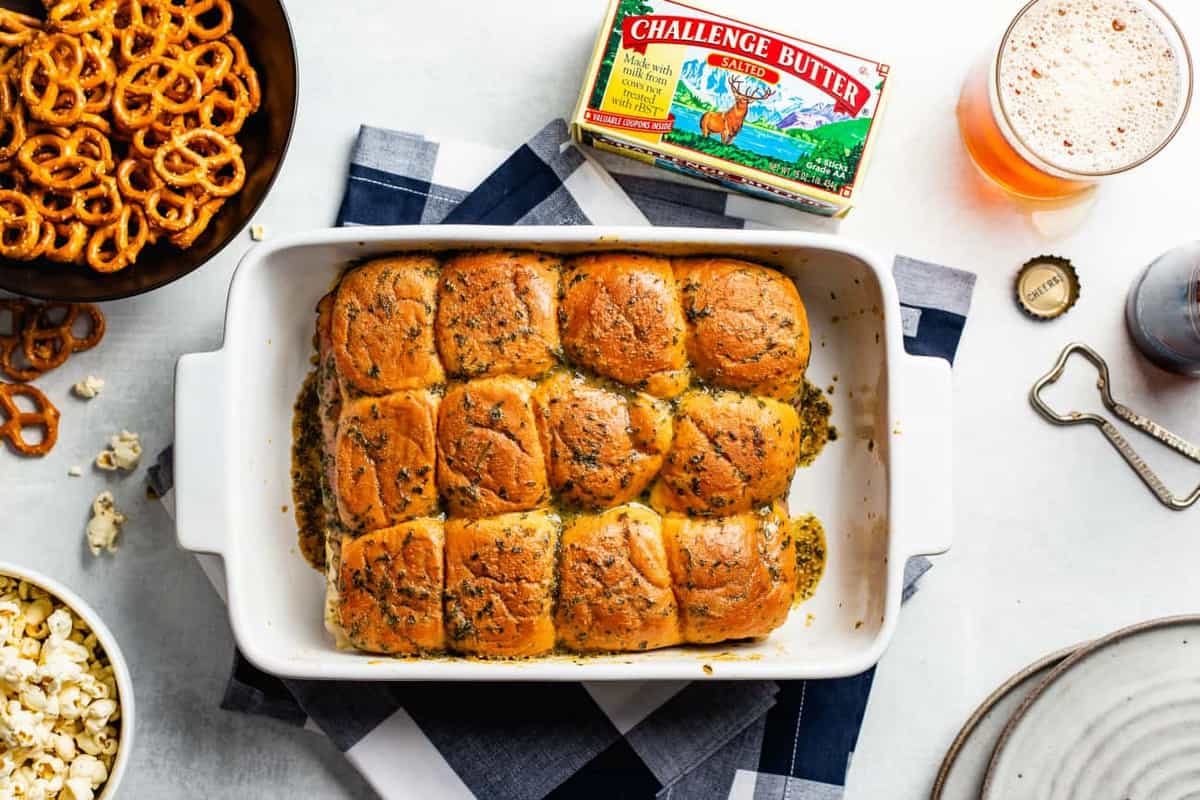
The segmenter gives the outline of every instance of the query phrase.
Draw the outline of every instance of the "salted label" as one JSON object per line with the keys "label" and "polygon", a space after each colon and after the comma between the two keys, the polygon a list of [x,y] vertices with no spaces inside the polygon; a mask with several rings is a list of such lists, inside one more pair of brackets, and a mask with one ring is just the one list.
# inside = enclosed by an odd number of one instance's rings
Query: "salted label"
{"label": "salted label", "polygon": [[832,216],[847,209],[860,180],[889,73],[887,65],[744,23],[671,0],[616,0],[609,9],[573,127],[584,142],[730,187]]}

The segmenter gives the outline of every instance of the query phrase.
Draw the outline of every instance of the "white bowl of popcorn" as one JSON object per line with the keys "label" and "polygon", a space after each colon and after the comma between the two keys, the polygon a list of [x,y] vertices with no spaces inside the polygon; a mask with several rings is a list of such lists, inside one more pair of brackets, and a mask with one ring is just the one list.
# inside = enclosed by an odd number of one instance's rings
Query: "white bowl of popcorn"
{"label": "white bowl of popcorn", "polygon": [[111,632],[89,606],[58,581],[16,565],[0,562],[0,798],[55,800],[112,800],[123,775],[133,746],[134,699],[129,670]]}

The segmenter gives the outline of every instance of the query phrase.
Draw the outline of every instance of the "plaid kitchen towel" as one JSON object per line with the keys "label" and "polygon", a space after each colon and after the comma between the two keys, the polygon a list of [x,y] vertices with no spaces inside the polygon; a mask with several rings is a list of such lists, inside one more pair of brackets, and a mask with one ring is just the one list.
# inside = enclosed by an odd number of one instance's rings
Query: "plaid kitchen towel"
{"label": "plaid kitchen towel", "polygon": [[[646,798],[765,800],[821,800],[840,797],[874,673],[838,680],[668,683],[522,684],[335,683],[280,680],[257,670],[239,655],[223,706],[316,727],[328,735],[385,798]],[[355,147],[338,225],[376,225],[486,222],[492,224],[648,224],[750,227],[766,224],[728,217],[731,196],[710,188],[629,175],[614,177],[570,144],[565,123],[556,120],[511,154],[475,145],[433,142],[415,135],[363,126]],[[967,316],[974,277],[967,273],[907,259],[896,259],[895,273],[903,305],[905,342],[909,351],[952,359]],[[930,562],[914,558],[905,573],[906,599]],[[200,557],[219,591],[224,590],[218,560]],[[153,475],[169,477],[169,454]],[[168,481],[156,487],[170,501]]]}

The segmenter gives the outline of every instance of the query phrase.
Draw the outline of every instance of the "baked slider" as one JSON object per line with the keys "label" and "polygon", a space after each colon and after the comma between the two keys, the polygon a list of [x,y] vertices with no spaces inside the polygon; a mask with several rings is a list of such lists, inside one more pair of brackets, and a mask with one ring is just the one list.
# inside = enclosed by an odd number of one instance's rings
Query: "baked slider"
{"label": "baked slider", "polygon": [[446,552],[445,622],[448,645],[454,651],[485,657],[509,657],[532,656],[550,652],[555,646],[553,607],[558,526],[557,518],[545,510],[510,514],[474,520],[452,519],[446,522]]}
{"label": "baked slider", "polygon": [[439,301],[436,319],[436,342],[445,369],[451,377],[466,378],[504,374],[533,377],[546,373],[557,361],[560,345],[556,316],[561,260],[548,254],[507,251],[482,251],[455,255],[443,264],[439,285]]}
{"label": "baked slider", "polygon": [[670,263],[666,258],[624,253],[608,253],[572,258],[564,275],[559,317],[563,348],[567,358],[595,373],[658,397],[673,397],[681,393],[688,384],[687,358],[684,344],[685,324]]}
{"label": "baked slider", "polygon": [[794,283],[780,271],[744,261],[726,258],[684,258],[673,261],[688,330],[686,349],[698,377],[712,385],[788,400],[798,395],[810,357],[810,334],[805,308]]}
{"label": "baked slider", "polygon": [[625,395],[588,382],[560,371],[541,383],[534,393],[534,408],[543,451],[547,458],[547,470],[550,487],[564,503],[590,509],[607,508],[634,500],[648,487],[659,470],[671,442],[672,428],[671,411],[666,403],[642,393]]}
{"label": "baked slider", "polygon": [[336,490],[339,515],[348,530],[360,532],[388,527],[405,520],[435,514],[438,502],[435,479],[435,436],[439,397],[427,389],[395,393],[380,398],[366,397],[349,402],[343,410],[336,441]]}
{"label": "baked slider", "polygon": [[548,502],[546,468],[532,409],[533,382],[521,378],[502,376],[478,379],[451,387],[441,403],[438,427],[438,485],[451,515],[476,518],[536,508]]}
{"label": "baked slider", "polygon": [[701,518],[669,513],[663,520],[663,532],[669,566],[680,611],[684,641],[691,643],[712,643],[732,639],[764,636],[784,623],[793,602],[796,582],[796,554],[786,507],[781,501],[766,508],[725,517]]}
{"label": "baked slider", "polygon": [[337,287],[332,316],[332,337],[337,368],[345,386],[355,394],[381,395],[399,390],[431,387],[444,382],[444,372],[435,347],[433,331],[437,299],[438,261],[427,255],[402,255],[373,260],[348,272]]}
{"label": "baked slider", "polygon": [[339,610],[341,626],[349,642],[359,650],[388,654],[413,654],[445,650],[445,638],[442,607],[444,580],[444,539],[443,522],[425,517],[342,541],[340,576],[341,601]]}
{"label": "baked slider", "polygon": [[797,463],[800,440],[800,419],[791,405],[773,399],[748,396],[728,391],[711,392],[695,390],[682,396],[676,413],[674,440],[650,496],[651,505],[662,512],[673,511],[702,515],[720,515],[738,513],[762,506],[786,494]]}
{"label": "baked slider", "polygon": [[564,529],[560,549],[560,597],[556,617],[558,639],[565,648],[578,651],[638,651],[670,646],[682,642],[680,622],[662,535],[662,520],[658,514],[641,505],[624,505],[596,514],[582,514]]}

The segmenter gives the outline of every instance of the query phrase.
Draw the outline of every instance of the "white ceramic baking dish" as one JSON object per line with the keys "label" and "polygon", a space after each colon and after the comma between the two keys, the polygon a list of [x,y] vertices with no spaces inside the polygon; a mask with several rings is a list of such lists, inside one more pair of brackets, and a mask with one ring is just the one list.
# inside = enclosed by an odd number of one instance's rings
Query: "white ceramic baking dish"
{"label": "white ceramic baking dish", "polygon": [[[419,680],[603,680],[721,678],[820,678],[856,674],[877,662],[897,625],[905,563],[911,555],[941,553],[950,545],[950,375],[947,363],[904,353],[896,288],[887,263],[853,243],[833,237],[789,232],[646,228],[416,226],[408,227],[333,229],[275,239],[251,249],[235,273],[228,300],[224,344],[220,351],[183,356],[177,366],[175,466],[178,538],[184,549],[220,555],[224,559],[231,623],[240,649],[258,667],[278,675],[310,679]],[[793,513],[815,512],[827,528],[829,565],[815,597],[794,611],[785,625],[761,642],[589,657],[558,656],[534,660],[490,662],[457,658],[393,659],[336,650],[322,625],[323,578],[305,564],[297,549],[289,476],[292,405],[310,365],[315,305],[347,261],[394,252],[499,246],[572,253],[614,248],[661,253],[735,255],[774,265],[794,279],[807,305],[814,340],[810,377],[821,386],[835,386],[833,420],[840,434],[811,468],[799,470],[788,500]]]}

